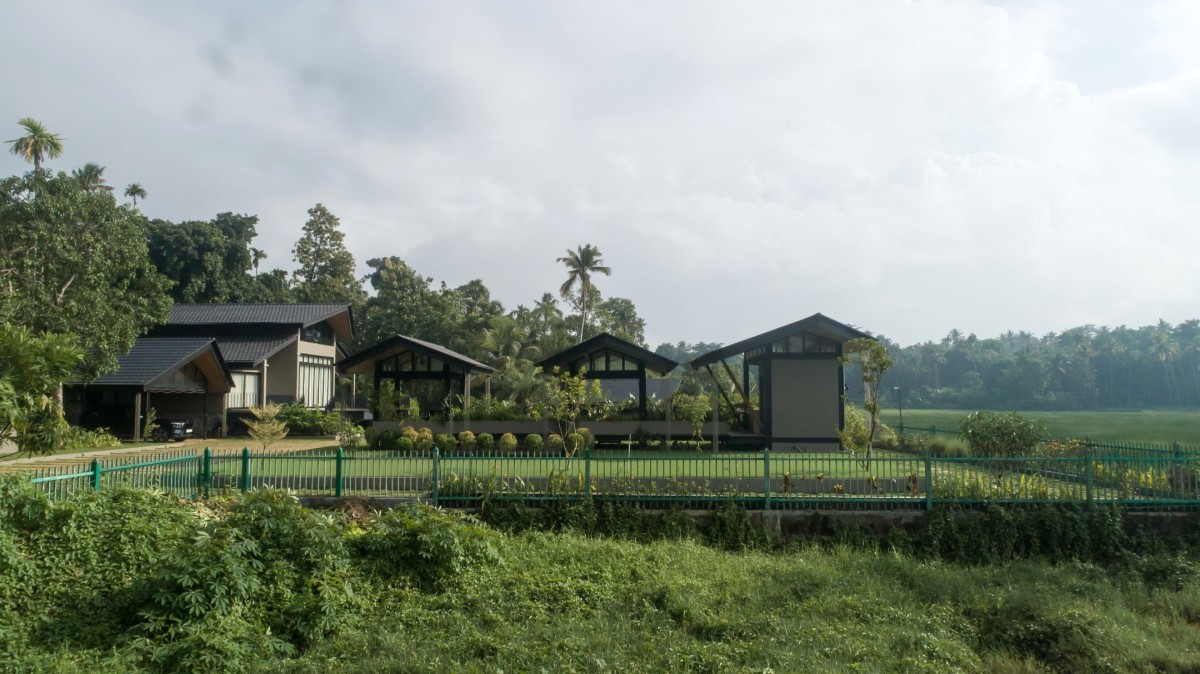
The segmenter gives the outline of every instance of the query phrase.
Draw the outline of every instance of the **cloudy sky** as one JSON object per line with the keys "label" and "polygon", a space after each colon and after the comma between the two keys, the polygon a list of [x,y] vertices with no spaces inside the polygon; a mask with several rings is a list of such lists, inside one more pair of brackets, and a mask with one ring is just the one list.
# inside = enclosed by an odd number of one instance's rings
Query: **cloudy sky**
{"label": "cloudy sky", "polygon": [[[21,135],[15,120],[32,115],[64,138],[66,153],[48,166],[65,171],[91,161],[104,165],[111,185],[144,184],[148,217],[206,220],[222,210],[256,214],[268,265],[291,268],[291,248],[311,206],[321,201],[338,216],[361,269],[371,256],[398,255],[421,272],[455,286],[480,277],[510,309],[557,288],[565,275],[554,259],[579,243],[597,244],[614,273],[598,282],[604,294],[631,298],[647,322],[647,341],[732,342],[818,311],[906,344],[942,337],[951,327],[989,337],[1009,329],[1045,333],[1087,323],[1139,325],[1200,317],[1200,3],[1097,0],[1054,2],[587,2],[102,2],[7,2],[5,39],[0,42],[0,139]],[[0,156],[3,176],[27,170],[18,157]]]}

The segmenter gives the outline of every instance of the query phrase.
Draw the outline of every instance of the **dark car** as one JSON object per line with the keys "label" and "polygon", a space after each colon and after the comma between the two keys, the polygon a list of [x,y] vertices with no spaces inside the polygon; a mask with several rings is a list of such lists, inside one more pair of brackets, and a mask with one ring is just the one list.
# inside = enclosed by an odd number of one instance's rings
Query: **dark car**
{"label": "dark car", "polygon": [[149,438],[155,442],[180,441],[193,437],[193,426],[191,421],[186,419],[165,418],[155,420],[155,427]]}

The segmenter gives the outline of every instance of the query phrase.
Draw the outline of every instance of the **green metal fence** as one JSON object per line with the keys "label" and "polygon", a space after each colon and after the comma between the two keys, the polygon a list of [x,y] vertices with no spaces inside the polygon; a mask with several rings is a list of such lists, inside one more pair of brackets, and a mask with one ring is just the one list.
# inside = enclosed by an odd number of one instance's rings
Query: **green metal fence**
{"label": "green metal fence", "polygon": [[757,452],[709,454],[588,450],[569,456],[559,452],[522,453],[344,451],[337,449],[273,453],[239,450],[163,453],[147,458],[110,458],[93,460],[90,465],[36,470],[31,476],[34,484],[56,497],[118,485],[159,489],[189,498],[268,486],[291,489],[305,496],[395,497],[427,500],[440,505],[470,507],[489,501],[523,501],[537,503],[580,498],[636,502],[648,507],[708,508],[719,502],[734,501],[759,510],[923,510],[945,503],[968,507],[984,503],[1043,503],[1116,504],[1128,508],[1155,510],[1200,510],[1200,453],[1183,447],[1141,452],[1100,445],[1074,447],[1069,453],[1005,458],[947,457],[878,450],[869,459],[847,453]]}

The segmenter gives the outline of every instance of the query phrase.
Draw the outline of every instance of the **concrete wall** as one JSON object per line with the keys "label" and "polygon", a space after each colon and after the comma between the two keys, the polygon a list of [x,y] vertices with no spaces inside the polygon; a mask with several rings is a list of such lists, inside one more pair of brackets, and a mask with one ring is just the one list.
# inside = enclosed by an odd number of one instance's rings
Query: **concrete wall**
{"label": "concrete wall", "polygon": [[298,342],[293,342],[283,349],[268,359],[266,392],[269,400],[286,398],[290,402],[295,401],[297,394],[299,363],[298,352]]}
{"label": "concrete wall", "polygon": [[839,427],[841,403],[838,375],[838,362],[834,360],[796,360],[776,359],[771,362],[771,435],[776,438],[824,438],[835,437]]}

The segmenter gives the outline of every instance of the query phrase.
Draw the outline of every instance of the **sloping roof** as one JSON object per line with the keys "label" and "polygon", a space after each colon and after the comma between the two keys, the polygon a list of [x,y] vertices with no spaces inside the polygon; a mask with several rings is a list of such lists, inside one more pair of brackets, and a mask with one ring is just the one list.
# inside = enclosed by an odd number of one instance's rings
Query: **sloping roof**
{"label": "sloping roof", "polygon": [[492,367],[437,344],[402,335],[396,335],[391,338],[341,361],[338,365],[338,370],[344,373],[362,364],[390,357],[405,351],[415,351],[439,358],[445,361],[454,363],[471,372],[481,374],[490,374],[496,370]]}
{"label": "sloping roof", "polygon": [[[131,350],[118,358],[119,369],[112,373],[104,375],[93,381],[92,385],[136,386],[146,389],[162,377],[198,359],[210,356],[213,364],[208,369],[215,372],[223,381],[225,391],[232,387],[232,377],[215,340],[210,338],[162,338],[142,337],[137,340]],[[205,375],[210,377],[210,389],[212,386],[211,375]]]}
{"label": "sloping roof", "polygon": [[[643,362],[648,370],[664,375],[678,366],[678,362],[607,333],[603,333],[541,360],[536,364],[547,371],[556,365],[562,366],[593,353],[607,349],[618,353],[632,360]],[[630,372],[631,378],[636,378],[636,373]]]}
{"label": "sloping roof", "polygon": [[272,326],[300,329],[326,320],[334,330],[338,340],[346,341],[352,338],[354,333],[353,310],[348,302],[334,303],[290,304],[174,304],[168,323],[155,330],[154,334],[217,336],[239,328]]}
{"label": "sloping roof", "polygon": [[168,324],[204,325],[221,324],[278,324],[304,326],[312,325],[349,309],[349,303],[328,303],[324,304],[174,304]]}
{"label": "sloping roof", "polygon": [[690,365],[694,369],[764,346],[771,344],[780,339],[803,332],[808,332],[843,343],[859,338],[874,339],[871,335],[827,317],[817,312],[811,316],[792,323],[704,354],[691,361]]}
{"label": "sloping roof", "polygon": [[222,353],[229,365],[255,367],[291,343],[297,340],[296,334],[290,333],[281,336],[225,337],[217,338]]}

